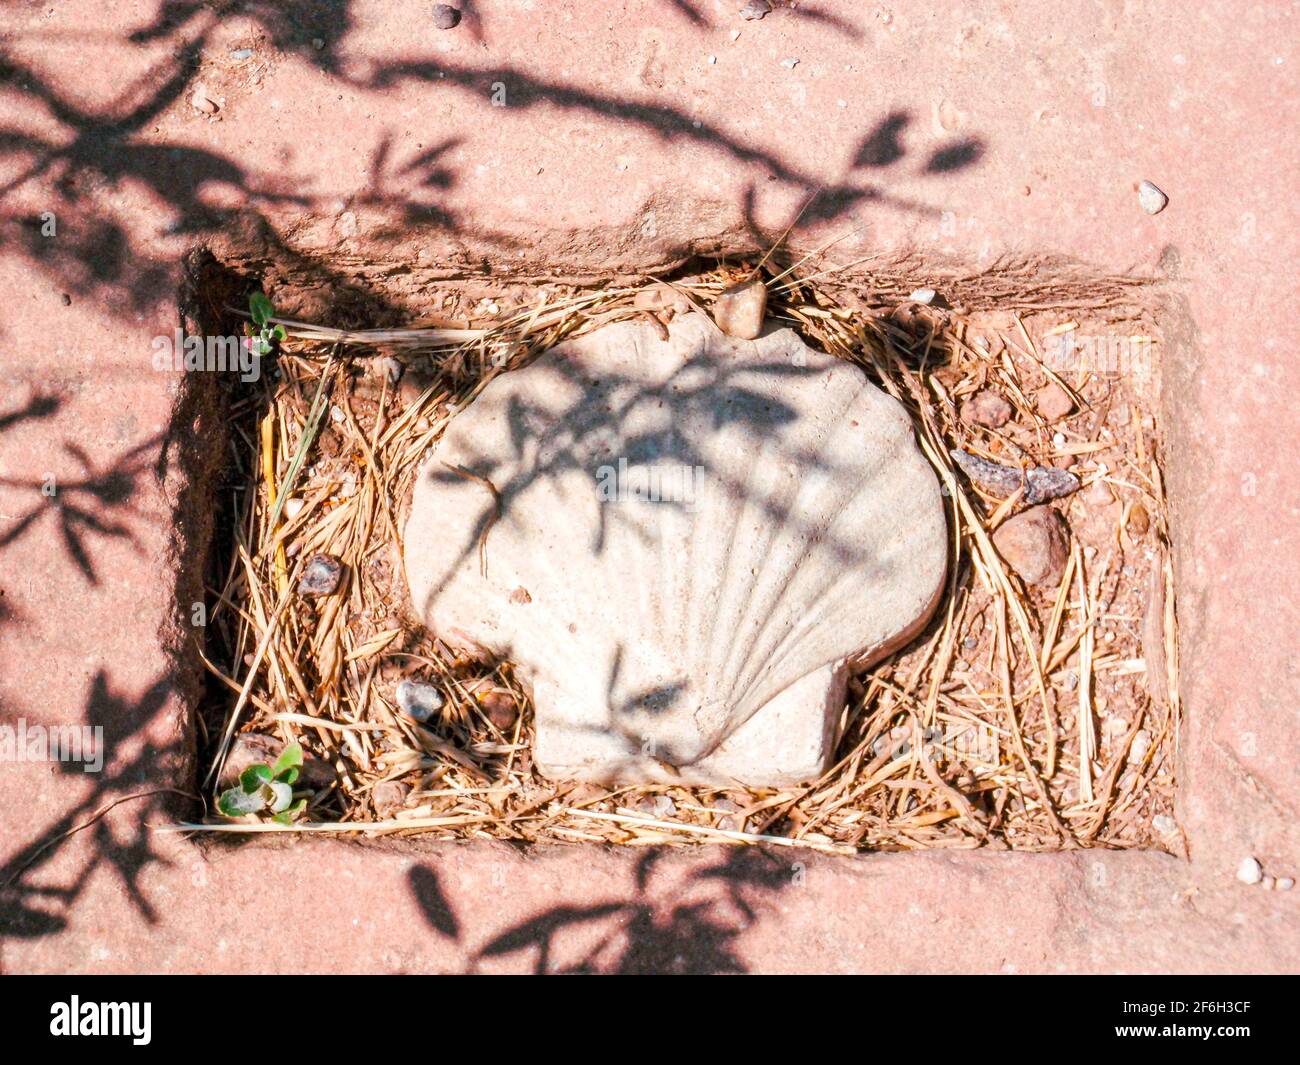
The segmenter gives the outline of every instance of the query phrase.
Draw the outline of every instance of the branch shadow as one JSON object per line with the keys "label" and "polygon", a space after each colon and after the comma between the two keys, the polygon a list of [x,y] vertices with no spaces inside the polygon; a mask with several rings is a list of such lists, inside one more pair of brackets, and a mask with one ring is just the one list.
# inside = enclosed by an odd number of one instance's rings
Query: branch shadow
{"label": "branch shadow", "polygon": [[[118,878],[120,888],[142,920],[151,925],[158,923],[158,912],[143,887],[143,872],[152,865],[169,863],[154,847],[147,819],[154,814],[177,815],[179,791],[149,786],[157,779],[158,767],[171,764],[186,754],[181,738],[161,745],[145,737],[156,718],[164,712],[175,688],[170,677],[160,677],[135,699],[115,690],[106,672],[99,669],[91,682],[82,711],[82,727],[101,730],[104,765],[99,773],[84,772],[70,760],[53,763],[61,773],[78,775],[91,782],[80,798],[0,862],[0,953],[8,940],[41,938],[70,928],[74,909],[86,892],[93,876],[103,868]],[[115,804],[132,801],[131,817],[111,818],[102,816]],[[12,728],[13,712],[6,707],[2,727]],[[68,849],[76,856],[70,870],[62,859]],[[117,751],[133,747],[133,753],[119,758]],[[90,845],[69,846],[87,839]]]}
{"label": "branch shadow", "polygon": [[633,885],[625,897],[552,906],[503,929],[482,931],[457,918],[452,903],[439,891],[430,902],[430,884],[437,884],[434,872],[424,865],[410,873],[411,887],[431,929],[458,942],[474,935],[482,943],[473,950],[467,972],[480,972],[491,963],[505,961],[527,967],[535,974],[739,974],[748,971],[739,951],[740,938],[760,922],[764,910],[781,893],[798,883],[801,868],[756,847],[728,849],[715,861],[693,869],[681,882],[657,878],[657,868],[670,851],[653,847],[639,856],[633,871]]}

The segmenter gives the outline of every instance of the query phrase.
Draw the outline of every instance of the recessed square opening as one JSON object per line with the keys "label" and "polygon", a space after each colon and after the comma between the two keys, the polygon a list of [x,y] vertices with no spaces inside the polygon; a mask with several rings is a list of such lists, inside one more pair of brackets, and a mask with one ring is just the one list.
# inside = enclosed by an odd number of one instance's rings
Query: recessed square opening
{"label": "recessed square opening", "polygon": [[[194,327],[210,338],[243,334],[248,294],[265,286],[280,316],[302,322],[256,373],[198,374],[226,408],[225,462],[212,488],[216,521],[201,619],[208,689],[199,711],[199,783],[213,821],[237,832],[270,819],[223,820],[214,801],[233,773],[299,742],[307,760],[295,789],[306,804],[295,823],[452,838],[619,844],[770,843],[848,854],[869,850],[990,847],[1040,851],[1084,846],[1184,850],[1172,809],[1179,717],[1173,590],[1163,483],[1157,302],[1140,284],[1105,279],[941,274],[846,276],[778,253],[765,259],[770,324],[792,327],[811,346],[852,362],[904,405],[942,484],[956,551],[941,604],[923,633],[888,659],[853,675],[831,770],[809,785],[778,791],[662,784],[612,787],[545,779],[533,768],[530,698],[510,663],[450,652],[411,610],[398,543],[421,460],[448,421],[487,382],[569,336],[632,316],[664,328],[672,313],[653,293],[665,280],[705,311],[723,286],[760,261],[693,263],[664,278],[591,286],[516,283],[489,276],[432,283],[398,306],[373,282],[339,287],[340,298],[322,307],[319,291],[252,275],[200,256],[193,261]],[[1041,503],[1062,515],[1070,534],[1063,572],[1039,584],[1022,579],[993,532],[1026,507],[1029,469],[1064,493]],[[320,553],[342,562],[343,591],[311,600],[294,590],[301,566]],[[405,678],[434,683],[445,703],[422,725],[399,711],[394,687]],[[460,340],[416,330],[483,330]]]}

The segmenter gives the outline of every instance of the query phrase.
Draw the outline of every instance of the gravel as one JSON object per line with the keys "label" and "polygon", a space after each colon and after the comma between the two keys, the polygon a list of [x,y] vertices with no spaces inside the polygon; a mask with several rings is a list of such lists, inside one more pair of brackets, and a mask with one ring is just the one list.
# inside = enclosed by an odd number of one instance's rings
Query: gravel
{"label": "gravel", "polygon": [[1240,863],[1236,872],[1237,879],[1243,883],[1250,885],[1259,884],[1263,878],[1262,868],[1258,860],[1253,857],[1246,857]]}
{"label": "gravel", "polygon": [[444,696],[438,687],[426,681],[408,679],[398,683],[395,694],[399,707],[404,715],[422,724],[427,721],[442,708],[445,702]]}
{"label": "gravel", "polygon": [[339,585],[342,573],[342,564],[335,558],[327,554],[317,554],[306,563],[298,584],[299,594],[306,596],[325,596],[334,593]]}
{"label": "gravel", "polygon": [[453,29],[460,23],[461,13],[458,9],[447,4],[434,4],[432,12],[433,25],[438,29],[445,30]]}
{"label": "gravel", "polygon": [[1153,183],[1144,179],[1139,185],[1138,194],[1139,204],[1146,213],[1153,215],[1160,213],[1168,204],[1168,196],[1158,187]]}

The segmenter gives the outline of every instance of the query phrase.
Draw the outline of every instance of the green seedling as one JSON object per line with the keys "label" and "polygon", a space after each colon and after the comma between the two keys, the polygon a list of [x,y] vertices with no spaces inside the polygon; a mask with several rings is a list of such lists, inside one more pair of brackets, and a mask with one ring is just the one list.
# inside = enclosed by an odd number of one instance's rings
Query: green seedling
{"label": "green seedling", "polygon": [[251,341],[251,346],[254,353],[260,356],[268,355],[274,342],[282,341],[288,336],[282,325],[272,323],[271,319],[275,316],[275,308],[267,296],[260,292],[253,292],[249,298],[249,309],[253,324],[258,331]]}
{"label": "green seedling", "polygon": [[261,764],[251,765],[242,772],[239,784],[222,792],[217,806],[224,815],[231,817],[270,813],[274,821],[288,825],[306,806],[306,798],[295,799],[292,786],[298,779],[303,762],[302,750],[299,744],[295,743],[287,747],[272,766]]}

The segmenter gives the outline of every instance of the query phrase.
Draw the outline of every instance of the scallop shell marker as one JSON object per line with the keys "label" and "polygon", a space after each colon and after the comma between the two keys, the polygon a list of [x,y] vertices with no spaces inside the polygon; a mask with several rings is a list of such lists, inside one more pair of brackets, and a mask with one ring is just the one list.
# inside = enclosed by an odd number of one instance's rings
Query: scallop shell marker
{"label": "scallop shell marker", "polygon": [[405,562],[414,604],[435,633],[453,646],[481,646],[516,663],[536,707],[535,764],[550,777],[606,781],[667,781],[782,786],[813,779],[827,768],[844,704],[849,660],[875,659],[914,636],[937,603],[946,568],[946,523],[937,479],[919,452],[905,411],[853,366],[811,349],[785,328],[750,341],[727,338],[704,316],[692,313],[673,322],[667,342],[645,323],[617,323],[552,349],[525,368],[495,378],[468,409],[455,416],[419,475],[405,532]]}

